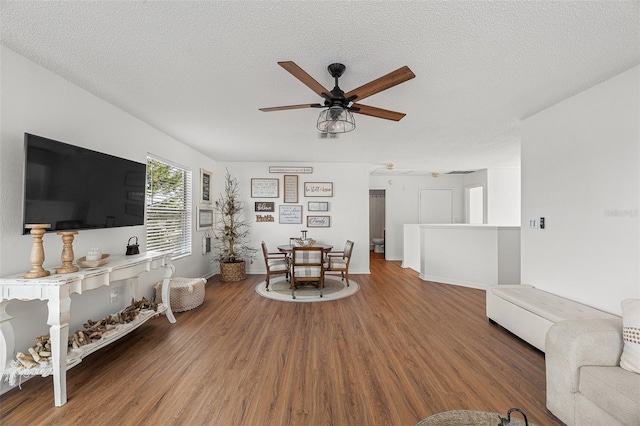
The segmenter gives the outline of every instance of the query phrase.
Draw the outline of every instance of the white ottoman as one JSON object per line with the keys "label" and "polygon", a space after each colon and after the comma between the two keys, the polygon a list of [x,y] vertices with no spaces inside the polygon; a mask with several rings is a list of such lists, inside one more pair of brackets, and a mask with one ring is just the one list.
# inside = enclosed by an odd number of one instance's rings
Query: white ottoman
{"label": "white ottoman", "polygon": [[[181,312],[193,309],[201,305],[204,300],[205,286],[206,280],[203,278],[187,278],[175,277],[170,279],[170,304],[172,312]],[[156,294],[156,302],[162,301],[162,282],[155,284]]]}

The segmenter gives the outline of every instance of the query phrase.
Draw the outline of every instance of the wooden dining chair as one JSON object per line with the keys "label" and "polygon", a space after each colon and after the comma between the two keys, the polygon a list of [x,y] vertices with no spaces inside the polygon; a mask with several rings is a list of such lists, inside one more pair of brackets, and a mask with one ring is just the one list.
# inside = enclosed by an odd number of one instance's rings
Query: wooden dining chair
{"label": "wooden dining chair", "polygon": [[307,283],[314,283],[320,291],[320,297],[323,297],[324,281],[324,270],[323,251],[322,247],[316,247],[310,246],[300,247],[294,246],[293,251],[291,267],[291,284],[292,298],[295,299],[295,289],[300,285]]}
{"label": "wooden dining chair", "polygon": [[346,281],[347,286],[349,286],[349,269],[350,261],[354,245],[353,241],[347,240],[343,251],[333,251],[328,253],[326,259],[326,272],[340,272],[343,281]]}
{"label": "wooden dining chair", "polygon": [[266,267],[266,290],[269,291],[270,277],[273,275],[280,275],[285,274],[286,278],[289,279],[290,267],[289,259],[285,253],[269,253],[266,244],[263,240],[261,243]]}

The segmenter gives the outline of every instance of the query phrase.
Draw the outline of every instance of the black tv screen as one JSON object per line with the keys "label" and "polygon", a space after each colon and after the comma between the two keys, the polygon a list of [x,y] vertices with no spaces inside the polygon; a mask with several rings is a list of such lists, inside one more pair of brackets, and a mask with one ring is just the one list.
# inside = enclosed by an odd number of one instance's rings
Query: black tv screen
{"label": "black tv screen", "polygon": [[[49,231],[93,229],[115,227],[144,225],[146,164],[117,157],[34,135],[25,133],[24,219],[24,224],[51,224]],[[29,229],[23,228],[23,234],[29,233]]]}

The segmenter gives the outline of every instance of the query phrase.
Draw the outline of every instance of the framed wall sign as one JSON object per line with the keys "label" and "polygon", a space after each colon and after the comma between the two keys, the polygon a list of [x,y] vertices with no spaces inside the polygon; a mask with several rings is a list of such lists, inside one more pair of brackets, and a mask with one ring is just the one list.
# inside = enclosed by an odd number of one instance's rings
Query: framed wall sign
{"label": "framed wall sign", "polygon": [[201,177],[200,186],[201,189],[200,194],[200,203],[205,204],[211,204],[212,202],[211,192],[212,180],[212,174],[211,172],[201,168],[200,171],[200,179]]}
{"label": "framed wall sign", "polygon": [[329,203],[325,202],[309,201],[308,204],[308,211],[328,211],[329,207]]}
{"label": "framed wall sign", "polygon": [[212,248],[211,245],[211,241],[212,237],[209,233],[205,233],[202,238],[202,254],[205,255],[209,253],[211,253]]}
{"label": "framed wall sign", "polygon": [[284,175],[283,180],[284,203],[298,203],[298,175]]}
{"label": "framed wall sign", "polygon": [[269,173],[288,173],[309,174],[313,173],[313,167],[307,167],[287,166],[269,166]]}
{"label": "framed wall sign", "polygon": [[268,214],[266,215],[256,215],[256,222],[275,222],[275,218],[272,215]]}
{"label": "framed wall sign", "polygon": [[279,179],[265,179],[251,178],[251,198],[279,198]]}
{"label": "framed wall sign", "polygon": [[304,197],[333,197],[333,182],[304,182]]}
{"label": "framed wall sign", "polygon": [[275,203],[273,202],[255,202],[255,212],[274,212],[275,210]]}
{"label": "framed wall sign", "polygon": [[302,224],[302,205],[279,205],[279,223],[284,224]]}
{"label": "framed wall sign", "polygon": [[314,227],[323,227],[325,228],[330,227],[330,216],[313,216],[309,215],[308,217],[307,215],[307,227],[311,228]]}
{"label": "framed wall sign", "polygon": [[197,230],[201,230],[212,229],[214,220],[214,212],[212,208],[208,207],[198,207],[197,212]]}

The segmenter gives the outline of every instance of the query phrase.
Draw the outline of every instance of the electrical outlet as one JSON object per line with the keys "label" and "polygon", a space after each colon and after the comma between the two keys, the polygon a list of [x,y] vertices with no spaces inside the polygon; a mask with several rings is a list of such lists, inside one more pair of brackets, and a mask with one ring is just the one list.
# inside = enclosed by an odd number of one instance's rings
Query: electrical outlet
{"label": "electrical outlet", "polygon": [[112,290],[110,293],[110,303],[113,304],[117,302],[119,297],[118,297],[119,295],[118,290]]}

